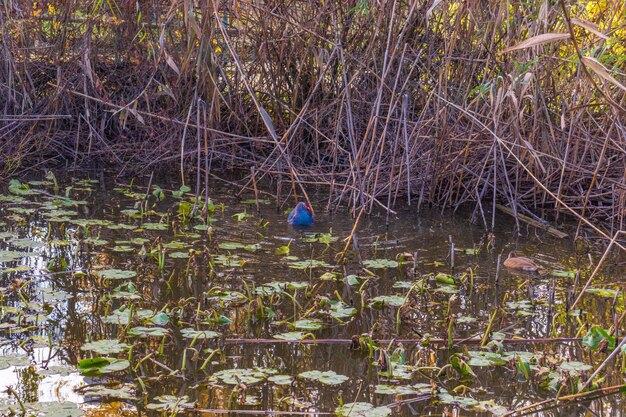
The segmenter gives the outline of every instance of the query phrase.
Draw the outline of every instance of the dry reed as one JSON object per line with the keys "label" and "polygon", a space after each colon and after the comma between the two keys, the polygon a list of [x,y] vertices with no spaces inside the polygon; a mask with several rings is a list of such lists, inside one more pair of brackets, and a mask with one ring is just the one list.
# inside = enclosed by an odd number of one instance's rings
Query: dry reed
{"label": "dry reed", "polygon": [[[376,207],[391,208],[400,200],[419,206],[428,203],[457,207],[468,202],[476,205],[474,219],[491,228],[494,220],[486,213],[499,202],[536,219],[565,211],[585,223],[602,220],[600,233],[608,237],[624,227],[626,200],[626,130],[622,122],[625,103],[623,67],[626,5],[619,1],[553,4],[543,1],[482,2],[369,0],[335,1],[282,0],[172,1],[53,1],[9,0],[0,11],[0,161],[4,177],[28,169],[61,165],[79,167],[96,162],[126,173],[147,173],[160,167],[176,168],[206,185],[209,176],[233,168],[254,172],[255,183],[265,177],[288,179],[298,194],[311,185],[328,187],[330,208],[344,202],[356,213]],[[545,40],[546,33],[559,33]]]}

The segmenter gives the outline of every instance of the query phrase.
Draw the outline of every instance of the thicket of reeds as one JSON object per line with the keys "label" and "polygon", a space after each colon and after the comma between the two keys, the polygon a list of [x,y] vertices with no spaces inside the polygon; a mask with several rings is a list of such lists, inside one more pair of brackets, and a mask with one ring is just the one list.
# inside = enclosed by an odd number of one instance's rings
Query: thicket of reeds
{"label": "thicket of reeds", "polygon": [[264,177],[281,178],[283,192],[322,185],[330,193],[329,208],[345,202],[356,212],[402,203],[456,206],[470,202],[476,205],[475,220],[491,226],[490,208],[498,201],[528,216],[565,212],[601,222],[608,235],[624,227],[626,146],[625,113],[626,7],[622,1],[526,1],[268,0],[176,1],[134,0],[47,1],[5,0],[0,13],[0,158],[4,176],[47,166],[84,166],[95,162],[129,174],[146,173],[165,167],[198,177],[200,182],[229,168],[253,169],[256,181]]}

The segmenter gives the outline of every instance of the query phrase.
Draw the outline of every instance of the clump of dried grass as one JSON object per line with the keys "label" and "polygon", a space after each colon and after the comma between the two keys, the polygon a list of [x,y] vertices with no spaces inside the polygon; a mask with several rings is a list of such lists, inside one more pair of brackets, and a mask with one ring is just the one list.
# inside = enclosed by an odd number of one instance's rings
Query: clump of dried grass
{"label": "clump of dried grass", "polygon": [[583,221],[602,219],[609,232],[624,228],[625,196],[624,77],[612,69],[621,66],[619,45],[626,33],[622,26],[626,6],[616,1],[585,8],[545,2],[361,1],[338,2],[293,0],[206,2],[60,2],[36,3],[26,0],[13,0],[0,13],[2,43],[0,50],[0,154],[5,174],[24,168],[61,163],[78,166],[97,160],[129,172],[146,172],[160,166],[179,166],[182,173],[195,172],[199,183],[224,169],[255,167],[255,180],[264,175],[289,178],[293,184],[328,186],[330,207],[345,202],[354,210],[393,206],[399,199],[419,206],[426,202],[456,206],[469,202],[476,203],[475,220],[493,225],[483,208],[499,201],[532,217],[544,209],[573,213]]}

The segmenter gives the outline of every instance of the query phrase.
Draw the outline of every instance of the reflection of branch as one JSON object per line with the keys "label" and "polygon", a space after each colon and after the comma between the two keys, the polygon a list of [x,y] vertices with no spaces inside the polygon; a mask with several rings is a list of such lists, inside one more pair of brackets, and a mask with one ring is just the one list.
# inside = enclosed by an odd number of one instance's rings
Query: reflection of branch
{"label": "reflection of branch", "polygon": [[593,279],[608,255],[613,245],[615,244],[624,250],[624,247],[618,243],[616,243],[617,238],[622,234],[626,234],[626,231],[621,230],[616,232],[598,263],[589,278],[587,282],[574,302],[570,307],[570,310],[572,310],[580,300]]}
{"label": "reflection of branch", "polygon": [[587,66],[584,61],[584,57],[581,52],[577,41],[574,34],[573,26],[565,5],[564,0],[560,0],[560,4],[563,11],[564,17],[566,21],[571,40],[575,50],[579,58],[579,62],[585,74],[589,79],[596,90],[613,106],[622,112],[626,114],[626,110],[615,101],[599,87],[588,70]]}

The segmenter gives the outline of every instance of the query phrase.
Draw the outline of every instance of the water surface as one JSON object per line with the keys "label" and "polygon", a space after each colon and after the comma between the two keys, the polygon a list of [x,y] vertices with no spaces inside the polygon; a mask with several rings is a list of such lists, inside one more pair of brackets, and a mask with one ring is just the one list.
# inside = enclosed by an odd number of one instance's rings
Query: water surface
{"label": "water surface", "polygon": [[[287,207],[277,209],[275,200],[263,196],[258,209],[253,194],[237,199],[233,188],[215,183],[210,192],[210,206],[169,184],[146,191],[147,182],[137,185],[69,179],[56,186],[54,177],[47,180],[8,184],[0,198],[0,260],[2,295],[0,382],[12,389],[0,395],[3,410],[21,411],[17,399],[42,415],[131,415],[179,412],[209,416],[224,410],[271,410],[312,415],[332,414],[343,404],[364,403],[342,409],[343,414],[367,416],[398,415],[497,415],[536,402],[573,392],[607,356],[573,341],[530,343],[534,339],[583,337],[594,324],[607,330],[624,309],[620,278],[625,270],[609,265],[574,310],[568,309],[589,275],[589,258],[596,262],[602,254],[591,244],[572,244],[571,239],[559,240],[533,228],[523,229],[524,236],[513,235],[514,221],[500,214],[493,235],[468,221],[472,212],[406,207],[390,218],[384,212],[363,218],[357,230],[357,245],[349,245],[344,259],[339,256],[355,223],[347,213],[324,214],[324,195],[312,197],[317,216],[314,227],[297,231],[286,224]],[[621,415],[625,407],[620,394],[543,412],[547,415],[595,413]],[[542,269],[538,274],[518,273],[497,266],[513,250],[536,261]],[[602,375],[604,387],[623,383],[620,367],[611,365]],[[105,358],[109,367],[81,362],[88,358]],[[471,338],[489,345],[458,341]],[[109,339],[104,345],[84,344]]]}

